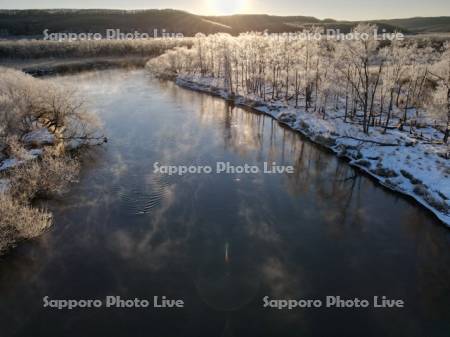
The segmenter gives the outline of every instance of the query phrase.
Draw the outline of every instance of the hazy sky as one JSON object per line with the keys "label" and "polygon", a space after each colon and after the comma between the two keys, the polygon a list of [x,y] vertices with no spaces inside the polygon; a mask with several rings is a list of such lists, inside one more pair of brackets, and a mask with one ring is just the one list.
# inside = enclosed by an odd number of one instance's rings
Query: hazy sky
{"label": "hazy sky", "polygon": [[450,0],[324,0],[200,0],[77,0],[0,0],[0,9],[48,8],[116,8],[125,9],[172,8],[184,10],[198,14],[209,14],[258,13],[281,15],[308,15],[323,18],[330,18],[356,20],[421,16],[450,16]]}

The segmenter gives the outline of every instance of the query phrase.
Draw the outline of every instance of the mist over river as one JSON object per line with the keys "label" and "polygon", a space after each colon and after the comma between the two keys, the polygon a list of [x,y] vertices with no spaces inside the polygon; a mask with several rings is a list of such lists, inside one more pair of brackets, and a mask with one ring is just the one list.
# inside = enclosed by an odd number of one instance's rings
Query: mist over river
{"label": "mist over river", "polygon": [[[447,336],[450,329],[450,231],[430,213],[408,199],[388,191],[332,154],[266,116],[236,107],[219,98],[181,88],[170,82],[154,79],[144,70],[107,70],[50,78],[46,80],[72,84],[86,100],[87,107],[99,114],[109,143],[86,154],[81,180],[63,198],[39,202],[54,213],[54,226],[39,238],[22,243],[9,254],[0,258],[0,336],[65,336],[153,336],[157,337],[270,336]],[[255,173],[169,174],[154,171],[154,164],[177,166],[216,166],[219,161],[236,167],[247,165],[261,168]],[[299,305],[301,300],[319,300],[325,305],[327,296],[338,296],[343,300],[368,300],[368,307]],[[56,306],[44,305],[46,300],[98,300],[98,305],[68,307],[69,302],[54,302]],[[290,308],[265,305],[264,297],[268,300],[294,300],[298,304]],[[264,163],[293,168],[293,173],[282,171],[270,174],[264,172]],[[123,300],[123,305],[106,306],[108,295]],[[148,301],[149,306],[135,306],[135,299]],[[385,307],[373,307],[374,296],[377,301]]]}

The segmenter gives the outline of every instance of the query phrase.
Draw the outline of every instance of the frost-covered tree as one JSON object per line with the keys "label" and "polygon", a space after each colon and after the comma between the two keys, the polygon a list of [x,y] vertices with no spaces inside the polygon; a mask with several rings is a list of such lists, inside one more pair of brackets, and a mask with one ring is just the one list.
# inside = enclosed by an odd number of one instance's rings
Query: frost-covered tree
{"label": "frost-covered tree", "polygon": [[96,137],[102,140],[102,136],[97,134],[99,123],[95,116],[83,109],[83,103],[74,92],[66,88],[56,87],[49,82],[36,79],[19,71],[4,68],[0,68],[0,125],[3,125],[0,135],[4,139],[11,137],[16,137],[20,138],[34,129],[44,128],[53,135],[55,140],[62,145],[75,140],[80,141],[89,140]]}
{"label": "frost-covered tree", "polygon": [[362,108],[363,118],[362,122],[364,132],[369,132],[369,123],[373,107],[374,99],[380,80],[384,63],[384,60],[379,57],[378,48],[379,43],[374,37],[374,32],[377,28],[373,25],[367,24],[360,24],[352,31],[356,38],[351,40],[345,41],[340,44],[340,56],[343,62],[351,66],[352,72],[350,72],[344,67],[339,70],[347,74],[347,79],[355,93],[357,98],[360,103]]}
{"label": "frost-covered tree", "polygon": [[450,43],[445,43],[444,50],[439,61],[435,64],[430,72],[431,77],[437,80],[437,89],[434,93],[433,97],[437,113],[444,117],[445,122],[444,131],[444,142],[447,143],[449,138],[450,128]]}
{"label": "frost-covered tree", "polygon": [[[200,76],[222,87],[231,95],[247,96],[253,100],[270,101],[292,106],[310,113],[320,113],[325,118],[330,109],[343,111],[343,121],[361,125],[364,132],[368,133],[371,127],[382,126],[385,133],[388,129],[410,125],[410,132],[434,89],[430,83],[431,73],[437,73],[434,79],[443,85],[442,79],[438,78],[440,70],[430,70],[430,66],[433,62],[434,52],[430,48],[416,45],[408,41],[395,41],[381,45],[373,33],[378,27],[368,24],[360,24],[352,31],[354,38],[349,40],[330,40],[311,38],[320,35],[321,28],[314,28],[302,34],[307,38],[293,38],[290,34],[273,35],[251,32],[234,37],[227,34],[199,35],[193,40],[193,48],[177,47],[148,62],[152,70],[164,76]],[[433,68],[443,67],[441,62]]]}

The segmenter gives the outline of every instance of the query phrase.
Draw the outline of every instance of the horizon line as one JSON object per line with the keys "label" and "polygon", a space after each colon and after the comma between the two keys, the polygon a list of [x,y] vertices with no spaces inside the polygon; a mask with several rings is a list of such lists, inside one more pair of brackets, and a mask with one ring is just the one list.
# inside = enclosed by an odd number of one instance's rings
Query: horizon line
{"label": "horizon line", "polygon": [[397,20],[407,19],[426,18],[450,18],[450,14],[448,15],[430,16],[416,16],[398,17],[394,17],[378,19],[360,19],[356,20],[346,19],[338,19],[330,17],[323,17],[323,18],[312,15],[301,14],[289,15],[274,14],[262,13],[238,13],[218,15],[216,14],[200,14],[181,9],[173,8],[136,8],[132,9],[118,8],[110,8],[104,7],[90,8],[56,7],[54,8],[21,8],[23,9],[15,8],[0,8],[0,11],[25,11],[40,10],[44,11],[69,10],[77,11],[88,10],[102,10],[121,11],[130,12],[134,11],[169,10],[177,11],[186,13],[198,16],[209,17],[223,17],[253,15],[262,15],[280,17],[308,17],[315,18],[322,21],[326,20],[345,21],[349,22],[370,21]]}

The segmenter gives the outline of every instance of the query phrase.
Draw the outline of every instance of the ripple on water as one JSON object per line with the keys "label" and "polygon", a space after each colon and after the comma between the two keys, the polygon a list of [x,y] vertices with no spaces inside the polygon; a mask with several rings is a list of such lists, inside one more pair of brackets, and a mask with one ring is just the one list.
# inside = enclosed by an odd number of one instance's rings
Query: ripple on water
{"label": "ripple on water", "polygon": [[114,189],[120,199],[121,205],[127,214],[136,215],[141,215],[149,213],[156,207],[160,205],[169,192],[169,185],[164,176],[153,174],[147,182],[144,176],[131,182],[128,182],[127,185],[116,186]]}

